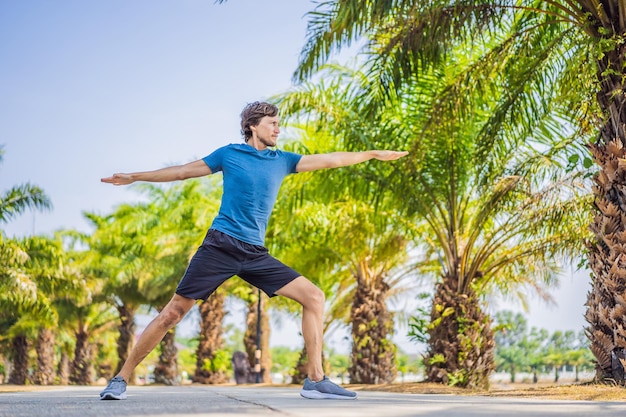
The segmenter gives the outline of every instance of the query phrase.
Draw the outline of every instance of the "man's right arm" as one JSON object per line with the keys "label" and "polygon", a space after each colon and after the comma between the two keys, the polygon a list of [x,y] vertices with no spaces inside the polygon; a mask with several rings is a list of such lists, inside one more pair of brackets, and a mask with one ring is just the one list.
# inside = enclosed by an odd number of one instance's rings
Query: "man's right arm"
{"label": "man's right arm", "polygon": [[167,182],[210,175],[212,171],[202,159],[182,165],[173,166],[151,171],[128,173],[118,173],[114,174],[110,177],[102,178],[101,182],[109,183],[115,185],[127,185],[137,181],[154,182]]}

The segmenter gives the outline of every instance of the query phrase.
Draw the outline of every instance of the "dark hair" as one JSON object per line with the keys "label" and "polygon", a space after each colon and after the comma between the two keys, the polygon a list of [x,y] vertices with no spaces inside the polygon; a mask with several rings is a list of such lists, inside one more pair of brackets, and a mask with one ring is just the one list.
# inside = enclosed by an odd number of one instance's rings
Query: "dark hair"
{"label": "dark hair", "polygon": [[266,116],[273,117],[278,114],[278,109],[275,105],[265,102],[256,101],[252,103],[247,104],[241,113],[241,133],[244,137],[246,143],[252,135],[251,126],[257,126],[262,118]]}

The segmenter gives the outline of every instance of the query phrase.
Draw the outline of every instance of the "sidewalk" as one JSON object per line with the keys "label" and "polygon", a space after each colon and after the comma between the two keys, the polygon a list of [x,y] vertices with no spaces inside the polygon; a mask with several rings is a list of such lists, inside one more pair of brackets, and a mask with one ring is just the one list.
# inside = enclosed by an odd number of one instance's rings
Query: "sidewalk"
{"label": "sidewalk", "polygon": [[98,417],[102,416],[147,417],[164,417],[168,416],[187,417],[217,416],[234,417],[260,416],[327,417],[393,417],[426,416],[449,417],[517,416],[549,417],[555,416],[570,417],[595,416],[609,417],[626,415],[626,402],[553,401],[510,398],[424,394],[403,394],[369,391],[361,391],[356,401],[328,400],[309,400],[299,397],[299,388],[286,388],[243,386],[193,386],[172,387],[156,386],[129,387],[127,401],[101,401],[98,394],[103,387],[68,387],[37,390],[26,392],[0,392],[0,417]]}

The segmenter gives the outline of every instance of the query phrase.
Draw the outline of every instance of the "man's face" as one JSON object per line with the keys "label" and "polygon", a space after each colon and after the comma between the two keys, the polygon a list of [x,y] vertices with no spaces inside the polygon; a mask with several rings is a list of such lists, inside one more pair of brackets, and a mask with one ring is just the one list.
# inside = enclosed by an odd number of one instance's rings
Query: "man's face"
{"label": "man's face", "polygon": [[258,125],[250,127],[254,135],[256,132],[256,136],[260,143],[271,147],[275,146],[277,142],[277,138],[280,132],[280,126],[279,124],[280,120],[278,116],[264,116],[260,121]]}

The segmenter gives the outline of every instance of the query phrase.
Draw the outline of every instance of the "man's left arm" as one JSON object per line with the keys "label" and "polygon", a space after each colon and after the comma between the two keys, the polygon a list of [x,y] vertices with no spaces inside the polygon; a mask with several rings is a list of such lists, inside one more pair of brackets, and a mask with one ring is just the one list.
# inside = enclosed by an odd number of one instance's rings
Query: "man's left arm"
{"label": "man's left arm", "polygon": [[303,155],[295,168],[297,172],[305,172],[328,168],[335,168],[353,165],[373,159],[384,161],[389,161],[396,160],[408,154],[408,151],[373,150],[358,152],[336,152],[324,154]]}

